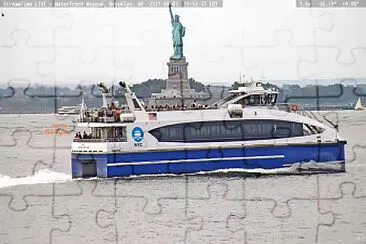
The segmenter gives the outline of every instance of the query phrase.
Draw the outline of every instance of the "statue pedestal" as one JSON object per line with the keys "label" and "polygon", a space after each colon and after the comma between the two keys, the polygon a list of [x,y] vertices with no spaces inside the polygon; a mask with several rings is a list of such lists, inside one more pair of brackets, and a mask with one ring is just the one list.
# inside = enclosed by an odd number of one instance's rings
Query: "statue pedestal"
{"label": "statue pedestal", "polygon": [[149,100],[149,105],[167,105],[171,106],[176,105],[190,104],[194,102],[194,100],[199,99],[203,96],[201,93],[196,93],[195,90],[190,88],[188,77],[188,64],[184,56],[182,59],[178,59],[170,58],[169,62],[167,63],[168,67],[168,78],[166,82],[166,88],[159,93],[153,93],[150,102]]}
{"label": "statue pedestal", "polygon": [[186,89],[190,89],[190,87],[188,79],[188,72],[187,68],[188,64],[186,61],[185,57],[181,58],[183,59],[178,59],[170,58],[170,62],[167,63],[168,67],[168,79],[166,83],[166,90],[176,89],[176,90],[180,91]]}

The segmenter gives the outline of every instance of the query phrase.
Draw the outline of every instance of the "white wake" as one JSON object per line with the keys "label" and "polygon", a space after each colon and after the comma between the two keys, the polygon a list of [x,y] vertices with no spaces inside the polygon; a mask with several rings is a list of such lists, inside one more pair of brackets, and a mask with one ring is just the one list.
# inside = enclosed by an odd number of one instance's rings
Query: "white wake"
{"label": "white wake", "polygon": [[11,177],[6,175],[1,175],[0,173],[0,188],[1,188],[20,185],[41,184],[48,183],[55,183],[64,182],[72,180],[72,176],[67,174],[58,172],[52,171],[48,169],[42,169],[34,174],[34,175],[24,177],[14,178]]}

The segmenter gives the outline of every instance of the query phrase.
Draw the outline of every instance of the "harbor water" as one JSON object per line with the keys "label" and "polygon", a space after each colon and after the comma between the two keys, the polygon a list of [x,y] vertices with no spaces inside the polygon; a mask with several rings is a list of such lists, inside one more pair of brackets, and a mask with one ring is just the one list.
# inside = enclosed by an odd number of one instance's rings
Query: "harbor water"
{"label": "harbor water", "polygon": [[72,180],[70,162],[71,144],[76,132],[84,131],[73,126],[73,116],[61,116],[53,114],[35,115],[0,115],[0,243],[263,243],[366,243],[366,111],[323,111],[317,114],[319,118],[323,115],[329,120],[338,124],[341,137],[347,141],[346,150],[346,173],[303,175],[273,175],[253,176],[226,173],[199,175],[119,178],[107,179]]}

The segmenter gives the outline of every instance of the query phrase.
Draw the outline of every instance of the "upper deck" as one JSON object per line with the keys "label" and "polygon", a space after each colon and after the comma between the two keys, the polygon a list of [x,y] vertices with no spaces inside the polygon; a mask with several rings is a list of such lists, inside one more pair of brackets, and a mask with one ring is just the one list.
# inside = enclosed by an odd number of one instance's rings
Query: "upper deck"
{"label": "upper deck", "polygon": [[[271,89],[265,89],[253,81],[248,86],[239,88],[230,92],[229,96],[210,105],[203,105],[196,101],[191,104],[170,106],[144,106],[124,82],[119,82],[120,86],[124,88],[127,105],[119,106],[117,102],[110,96],[108,88],[103,83],[99,83],[98,86],[102,93],[103,104],[101,108],[87,109],[84,103],[80,111],[80,117],[76,122],[82,123],[78,126],[97,127],[113,127],[113,124],[132,123],[136,121],[147,121],[152,122],[157,120],[159,121],[168,119],[174,121],[187,119],[187,116],[201,118],[203,113],[207,119],[224,119],[226,115],[229,118],[239,118],[243,116],[243,110],[246,108],[262,108],[301,115],[321,123],[327,122],[332,127],[336,127],[333,123],[319,119],[316,115],[309,111],[305,111],[302,107],[296,104],[281,104],[277,103],[277,96],[279,92]],[[271,116],[271,114],[265,113],[257,114],[255,111],[256,117]],[[186,111],[191,111],[187,115]]]}
{"label": "upper deck", "polygon": [[[152,112],[175,111],[198,110],[207,110],[230,109],[230,105],[235,106],[237,110],[239,106],[243,107],[252,106],[264,106],[271,109],[278,109],[290,112],[292,109],[290,105],[286,105],[276,106],[278,91],[265,89],[253,81],[246,87],[240,87],[236,90],[232,90],[228,96],[210,105],[204,105],[195,100],[193,103],[182,105],[175,105],[171,106],[167,105],[151,106],[144,106],[126,84],[120,81],[120,86],[124,88],[127,105],[118,106],[118,102],[114,101],[110,94],[108,88],[103,83],[99,83],[98,86],[102,92],[103,104],[102,108],[89,108],[83,107],[80,112],[80,118],[77,122],[100,123],[134,122],[136,120],[135,111]],[[148,116],[154,116],[153,112],[152,114]]]}

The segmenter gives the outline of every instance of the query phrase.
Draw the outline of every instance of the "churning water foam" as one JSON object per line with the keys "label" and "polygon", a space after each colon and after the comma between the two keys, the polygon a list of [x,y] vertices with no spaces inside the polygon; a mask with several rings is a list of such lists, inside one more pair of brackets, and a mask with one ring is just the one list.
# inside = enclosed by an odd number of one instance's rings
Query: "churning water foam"
{"label": "churning water foam", "polygon": [[58,172],[52,171],[48,169],[43,169],[30,176],[13,178],[6,175],[1,175],[0,173],[0,188],[14,186],[19,185],[38,184],[49,183],[53,183],[64,182],[72,180],[72,176],[67,174]]}

